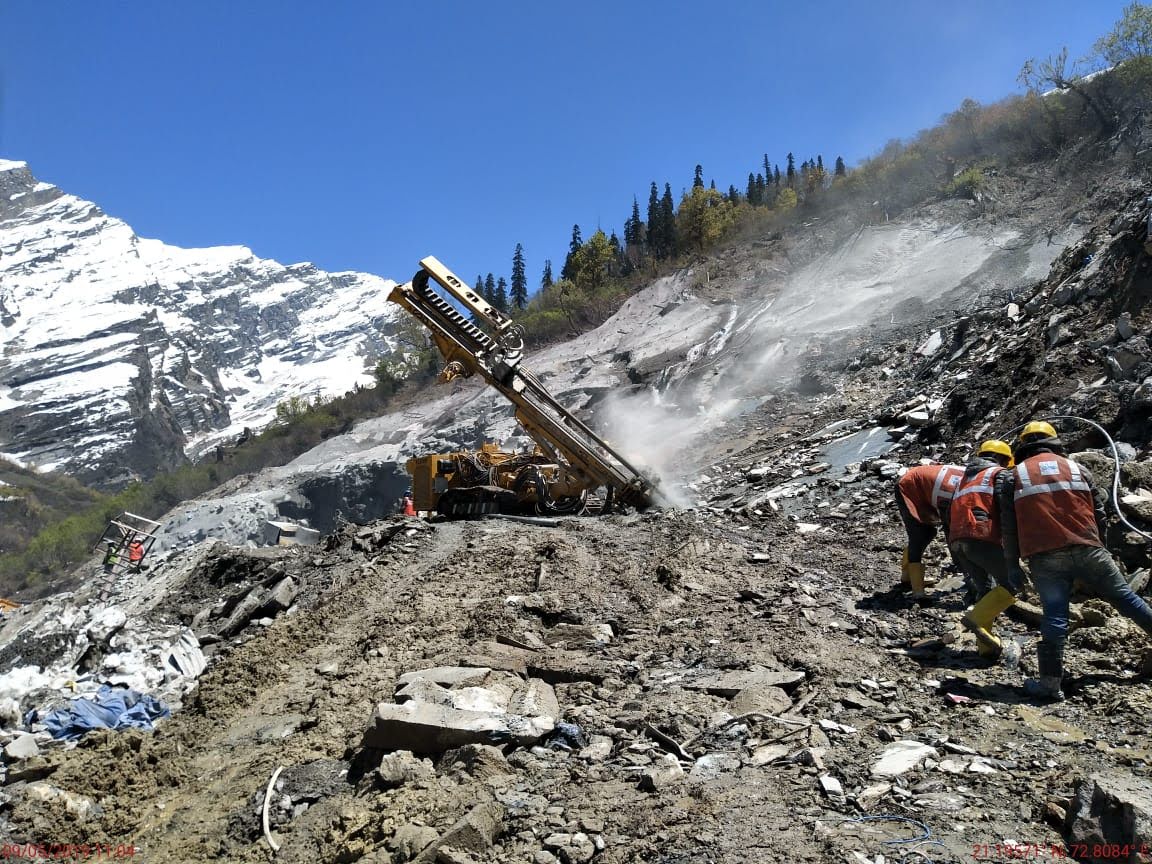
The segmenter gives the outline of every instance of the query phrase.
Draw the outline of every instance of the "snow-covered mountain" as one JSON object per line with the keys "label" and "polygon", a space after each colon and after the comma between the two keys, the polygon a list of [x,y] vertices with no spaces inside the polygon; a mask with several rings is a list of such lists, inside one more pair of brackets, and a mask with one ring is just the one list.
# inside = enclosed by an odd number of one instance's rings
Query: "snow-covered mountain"
{"label": "snow-covered mountain", "polygon": [[387,348],[397,311],[385,299],[394,282],[360,272],[326,273],[307,263],[287,266],[259,257],[243,246],[185,249],[137,236],[129,225],[104,213],[98,206],[36,179],[24,162],[0,160],[0,454],[27,465],[65,470],[90,482],[113,485],[132,476],[145,476],[179,463],[185,454],[271,420],[278,402],[294,395],[334,395],[371,382],[373,361]]}

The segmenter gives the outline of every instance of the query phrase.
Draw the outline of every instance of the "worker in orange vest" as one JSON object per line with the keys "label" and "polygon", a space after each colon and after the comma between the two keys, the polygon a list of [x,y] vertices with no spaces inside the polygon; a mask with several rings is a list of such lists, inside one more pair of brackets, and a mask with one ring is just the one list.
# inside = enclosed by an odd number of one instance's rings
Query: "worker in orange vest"
{"label": "worker in orange vest", "polygon": [[130,567],[135,570],[139,570],[143,560],[145,552],[143,543],[139,538],[135,538],[129,543],[128,550],[128,555]]}
{"label": "worker in orange vest", "polygon": [[997,659],[1001,652],[1001,642],[991,629],[992,622],[1014,602],[1023,585],[1022,574],[1018,567],[1009,568],[1003,552],[998,496],[1007,478],[1006,470],[1013,465],[1011,447],[1006,441],[991,439],[981,443],[975,455],[965,466],[964,475],[952,499],[949,510],[949,544],[954,560],[965,574],[974,603],[961,619],[964,627],[976,637],[979,654],[987,659]]}
{"label": "worker in orange vest", "polygon": [[417,514],[414,505],[411,490],[406,490],[402,500],[402,516],[416,516]]}
{"label": "worker in orange vest", "polygon": [[908,537],[908,542],[903,552],[901,585],[910,590],[913,600],[926,601],[924,567],[922,561],[924,551],[936,535],[938,528],[943,525],[946,540],[948,536],[947,510],[953,494],[963,475],[963,469],[954,465],[929,464],[916,466],[906,469],[896,483],[896,500],[898,509]]}
{"label": "worker in orange vest", "polygon": [[1067,458],[1054,428],[1048,422],[1034,421],[1025,426],[1014,454],[1017,463],[1002,491],[1001,505],[1004,551],[1010,565],[1020,558],[1026,559],[1044,610],[1038,654],[1038,678],[1025,680],[1025,690],[1032,696],[1048,700],[1063,700],[1062,683],[1064,650],[1068,632],[1069,605],[1074,580],[1081,581],[1152,637],[1152,608],[1134,592],[1101,541],[1104,519],[1103,500],[1096,495],[1092,475],[1086,468]]}

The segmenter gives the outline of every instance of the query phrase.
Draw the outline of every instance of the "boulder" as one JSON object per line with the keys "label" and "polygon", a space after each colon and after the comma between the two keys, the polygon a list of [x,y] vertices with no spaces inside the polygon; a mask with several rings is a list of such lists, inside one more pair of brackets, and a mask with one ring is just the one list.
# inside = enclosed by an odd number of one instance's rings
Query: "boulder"
{"label": "boulder", "polygon": [[287,610],[291,605],[298,593],[298,588],[295,581],[290,577],[286,576],[271,588],[265,597],[262,604],[253,617],[274,617],[278,614]]}
{"label": "boulder", "polygon": [[1094,483],[1098,489],[1110,490],[1113,482],[1115,464],[1110,454],[1106,454],[1095,451],[1083,451],[1069,455],[1071,459],[1089,470],[1093,476]]}
{"label": "boulder", "polygon": [[512,773],[513,769],[500,749],[494,746],[475,744],[462,747],[445,753],[440,763],[440,770],[449,773],[459,772],[478,780],[485,780],[492,777]]}
{"label": "boulder", "polygon": [[236,605],[225,623],[218,628],[219,635],[229,638],[239,633],[253,618],[266,600],[266,592],[258,587],[248,592]]}
{"label": "boulder", "polygon": [[556,718],[560,718],[560,707],[554,689],[547,683],[537,678],[529,678],[524,688],[515,693],[507,705],[507,709],[510,713],[528,716],[540,716]]}
{"label": "boulder", "polygon": [[[1073,800],[1067,812],[1065,835],[1069,846],[1085,846],[1090,852],[1094,847],[1123,846],[1127,845],[1138,847],[1152,845],[1152,793],[1146,780],[1127,774],[1095,774],[1078,784]],[[1090,857],[1084,860],[1095,862],[1115,861],[1116,858]]]}
{"label": "boulder", "polygon": [[1121,467],[1121,478],[1123,485],[1129,488],[1138,488],[1142,487],[1152,489],[1152,460],[1125,462]]}
{"label": "boulder", "polygon": [[384,788],[395,788],[418,779],[426,779],[436,775],[432,764],[429,760],[416,758],[413,753],[406,751],[398,751],[384,756],[376,772],[377,783]]}
{"label": "boulder", "polygon": [[526,674],[527,662],[536,653],[528,649],[510,646],[494,642],[481,642],[475,646],[474,652],[461,656],[459,660],[460,665],[466,667],[485,667],[495,670],[512,672],[521,675]]}
{"label": "boulder", "polygon": [[386,750],[406,750],[423,754],[439,753],[469,744],[496,744],[513,743],[528,746],[553,730],[556,721],[551,717],[526,717],[519,715],[461,710],[439,705],[411,701],[403,704],[382,703],[377,706],[372,723],[363,735],[363,746]]}
{"label": "boulder", "polygon": [[743,690],[754,688],[777,687],[787,687],[795,685],[804,680],[806,674],[802,671],[788,670],[749,670],[751,671],[707,672],[681,684],[685,689],[705,691],[710,694],[729,698],[735,696]]}
{"label": "boulder", "polygon": [[529,674],[550,684],[572,683],[578,681],[589,681],[599,685],[607,678],[613,676],[613,668],[606,663],[575,652],[553,650],[546,653],[540,652],[532,655],[526,665]]}
{"label": "boulder", "polygon": [[10,761],[29,759],[40,755],[39,747],[33,735],[29,734],[21,734],[5,746],[4,751],[5,757]]}
{"label": "boulder", "polygon": [[792,701],[786,692],[779,687],[768,685],[754,685],[740,691],[734,696],[729,704],[729,712],[736,716],[754,712],[775,715],[785,712],[791,707]]}
{"label": "boulder", "polygon": [[544,635],[544,642],[550,646],[555,646],[574,645],[572,646],[607,644],[613,640],[613,632],[611,626],[607,624],[584,625],[580,624],[566,624],[562,623],[550,628]]}
{"label": "boulder", "polygon": [[427,847],[415,859],[418,864],[429,864],[437,859],[438,852],[443,849],[451,849],[478,854],[488,861],[487,854],[491,851],[493,844],[503,825],[504,807],[495,801],[488,801],[475,806],[443,834],[438,841]]}
{"label": "boulder", "polygon": [[913,769],[926,759],[938,757],[938,752],[932,747],[916,740],[899,740],[892,743],[881,752],[880,759],[872,766],[871,773],[873,777],[886,777],[897,776]]}
{"label": "boulder", "polygon": [[400,826],[386,844],[388,849],[396,853],[401,860],[410,860],[416,857],[421,851],[433,846],[439,838],[438,831],[428,826],[409,823]]}
{"label": "boulder", "polygon": [[676,757],[666,753],[657,764],[644,770],[641,776],[639,787],[642,791],[655,792],[681,782],[685,776],[685,772]]}
{"label": "boulder", "polygon": [[401,675],[397,681],[397,691],[418,678],[447,688],[471,686],[478,686],[483,684],[491,670],[484,667],[438,667],[408,672]]}
{"label": "boulder", "polygon": [[79,822],[83,822],[93,819],[99,819],[103,814],[102,808],[93,799],[56,787],[44,782],[32,782],[25,788],[24,795],[30,800],[45,802],[58,802],[62,804],[65,810]]}
{"label": "boulder", "polygon": [[1147,522],[1152,522],[1152,491],[1142,488],[1136,493],[1124,495],[1120,498],[1120,504],[1125,511]]}

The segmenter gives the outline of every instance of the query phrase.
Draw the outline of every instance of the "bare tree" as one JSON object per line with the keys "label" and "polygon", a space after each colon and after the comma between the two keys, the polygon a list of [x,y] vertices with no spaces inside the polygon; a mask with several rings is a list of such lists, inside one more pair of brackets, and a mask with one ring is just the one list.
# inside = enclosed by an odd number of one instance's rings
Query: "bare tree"
{"label": "bare tree", "polygon": [[1090,93],[1083,85],[1084,80],[1075,72],[1075,63],[1070,70],[1068,64],[1068,52],[1066,47],[1059,52],[1039,61],[1030,58],[1024,65],[1017,79],[1025,87],[1043,98],[1046,94],[1044,89],[1049,87],[1058,91],[1073,93],[1080,98],[1096,117],[1100,125],[1102,134],[1109,134],[1116,129],[1117,122],[1115,116],[1107,114],[1099,100]]}

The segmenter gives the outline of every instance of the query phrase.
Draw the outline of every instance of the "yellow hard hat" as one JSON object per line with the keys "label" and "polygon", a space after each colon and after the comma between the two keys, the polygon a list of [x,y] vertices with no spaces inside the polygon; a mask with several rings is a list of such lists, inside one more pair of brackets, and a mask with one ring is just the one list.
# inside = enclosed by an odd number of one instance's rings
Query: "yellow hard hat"
{"label": "yellow hard hat", "polygon": [[980,444],[977,455],[1000,455],[1012,458],[1012,448],[1007,442],[995,439],[989,439]]}
{"label": "yellow hard hat", "polygon": [[1050,424],[1044,421],[1032,421],[1026,425],[1020,435],[1020,440],[1024,441],[1035,438],[1053,438],[1057,437],[1057,433],[1054,427]]}

